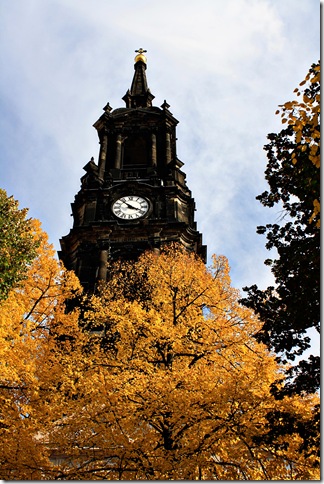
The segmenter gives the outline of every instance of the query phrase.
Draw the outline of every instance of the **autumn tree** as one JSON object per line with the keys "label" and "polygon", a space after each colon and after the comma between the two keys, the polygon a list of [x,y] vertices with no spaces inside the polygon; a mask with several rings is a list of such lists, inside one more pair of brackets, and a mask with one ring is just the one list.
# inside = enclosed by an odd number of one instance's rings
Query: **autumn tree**
{"label": "autumn tree", "polygon": [[305,78],[295,90],[298,99],[283,104],[277,112],[281,114],[285,128],[277,134],[269,134],[268,138],[270,142],[265,146],[268,162],[265,176],[270,188],[257,197],[264,206],[271,207],[278,205],[282,210],[282,216],[279,223],[270,223],[257,229],[258,233],[267,235],[267,249],[277,249],[277,258],[273,260],[268,259],[265,263],[270,266],[275,278],[275,286],[262,290],[255,285],[244,289],[247,293],[247,297],[241,301],[247,306],[254,309],[264,323],[257,335],[258,341],[263,342],[283,361],[294,361],[297,356],[300,362],[286,371],[286,381],[284,389],[277,389],[277,395],[308,392],[312,393],[319,388],[319,357],[311,355],[307,361],[300,358],[304,351],[309,349],[311,343],[307,331],[311,329],[319,332],[320,312],[320,119],[320,62],[311,67]]}
{"label": "autumn tree", "polygon": [[[152,253],[144,254],[137,263],[110,268],[110,280],[102,286],[100,292],[84,302],[80,323],[89,339],[80,345],[78,339],[72,341],[64,340],[59,359],[60,377],[64,376],[59,391],[61,417],[48,428],[47,445],[55,465],[46,472],[46,478],[72,480],[260,480],[301,479],[310,480],[318,478],[318,465],[315,448],[304,451],[304,439],[297,426],[309,422],[318,396],[286,396],[278,403],[270,391],[271,384],[280,378],[282,369],[262,343],[258,343],[254,336],[261,330],[262,324],[251,310],[238,303],[239,294],[230,284],[228,263],[224,257],[214,257],[212,268],[208,271],[200,259],[176,247],[157,255]],[[294,424],[287,435],[279,434],[265,442],[270,430],[266,416],[272,411],[289,412],[294,418]]]}
{"label": "autumn tree", "polygon": [[[51,466],[46,445],[46,438],[49,426],[61,416],[62,410],[59,399],[58,386],[65,381],[62,372],[62,358],[58,358],[62,339],[70,337],[83,339],[78,324],[78,316],[75,312],[67,313],[65,301],[75,295],[80,289],[79,283],[74,275],[63,270],[55,259],[53,247],[48,244],[47,237],[36,220],[29,220],[26,225],[23,212],[15,212],[15,202],[10,198],[7,202],[9,216],[7,232],[1,239],[5,246],[0,248],[1,254],[7,254],[7,248],[12,258],[8,270],[13,275],[3,279],[13,285],[5,300],[0,301],[0,475],[3,480],[42,480]],[[22,280],[18,266],[28,260],[29,265]],[[26,252],[21,257],[17,248],[25,248]],[[77,365],[77,352],[72,357]],[[37,240],[36,249],[30,242]],[[70,359],[71,371],[75,371]],[[29,260],[34,252],[35,258]],[[8,292],[8,285],[3,289]],[[18,232],[14,235],[14,228]]]}
{"label": "autumn tree", "polygon": [[[1,302],[0,321],[1,358],[0,385],[0,473],[4,480],[139,480],[198,479],[211,480],[318,479],[318,461],[314,446],[305,449],[305,438],[298,428],[307,426],[318,399],[316,395],[286,396],[278,403],[268,388],[278,379],[282,369],[262,343],[253,338],[262,325],[252,311],[238,303],[238,292],[231,287],[227,262],[224,257],[216,257],[210,270],[195,256],[175,247],[161,254],[146,253],[137,263],[111,266],[109,280],[95,296],[82,298],[80,285],[73,273],[68,272],[56,261],[53,250],[37,222],[33,220],[32,227],[40,245],[24,279],[10,291],[7,298]],[[270,412],[288,412],[295,420],[289,432],[272,435],[267,417]]]}
{"label": "autumn tree", "polygon": [[26,218],[28,209],[18,209],[18,203],[12,196],[8,197],[5,190],[0,189],[0,300],[5,298],[12,287],[16,285],[25,275],[29,264],[36,255],[36,250],[38,243],[35,237],[31,220]]}

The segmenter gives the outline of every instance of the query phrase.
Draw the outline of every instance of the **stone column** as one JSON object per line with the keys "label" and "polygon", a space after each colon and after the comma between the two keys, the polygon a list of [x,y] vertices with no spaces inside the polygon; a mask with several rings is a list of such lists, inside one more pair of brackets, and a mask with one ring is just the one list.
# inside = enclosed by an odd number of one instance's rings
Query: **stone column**
{"label": "stone column", "polygon": [[101,143],[101,144],[98,167],[99,171],[99,178],[104,179],[105,168],[106,164],[107,146],[108,142],[108,138],[107,134],[105,134]]}
{"label": "stone column", "polygon": [[168,131],[166,134],[166,162],[167,164],[170,163],[171,159],[171,139],[170,134]]}
{"label": "stone column", "polygon": [[116,150],[115,163],[115,167],[116,169],[120,169],[121,167],[121,154],[122,142],[122,138],[121,134],[119,134],[117,135],[116,144]]}
{"label": "stone column", "polygon": [[153,167],[157,166],[157,159],[156,142],[156,137],[155,133],[152,133],[151,138],[151,162]]}
{"label": "stone column", "polygon": [[101,250],[100,252],[99,259],[99,263],[98,280],[104,281],[106,280],[107,272],[108,251],[109,250]]}

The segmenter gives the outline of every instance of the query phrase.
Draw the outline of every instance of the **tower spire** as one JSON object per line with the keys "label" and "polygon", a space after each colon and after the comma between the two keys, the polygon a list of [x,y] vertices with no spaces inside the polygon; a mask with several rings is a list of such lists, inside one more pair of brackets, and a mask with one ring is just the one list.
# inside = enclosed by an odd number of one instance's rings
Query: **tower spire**
{"label": "tower spire", "polygon": [[152,100],[154,99],[154,95],[150,91],[147,84],[146,74],[147,62],[147,57],[143,54],[147,52],[147,51],[141,48],[135,51],[137,54],[134,60],[135,64],[134,65],[135,70],[130,90],[128,89],[124,97],[122,98],[125,102],[127,108],[150,107],[152,106]]}
{"label": "tower spire", "polygon": [[186,181],[186,176],[182,169],[183,163],[177,158],[176,147],[177,143],[176,128],[178,122],[169,110],[169,104],[165,101],[160,108],[151,104],[154,97],[148,88],[146,77],[146,58],[144,49],[138,49],[134,60],[135,72],[131,87],[123,98],[127,107],[114,109],[108,103],[104,108],[104,112],[94,125],[98,133],[100,145],[97,165],[93,159],[83,167],[86,173],[81,179],[81,187],[72,204],[73,224],[69,234],[61,238],[61,250],[58,255],[67,268],[75,271],[86,291],[95,292],[99,281],[105,281],[109,276],[109,264],[117,260],[135,260],[144,252],[148,250],[158,251],[162,247],[175,241],[189,251],[193,251],[206,260],[206,247],[202,243],[202,236],[197,229],[195,219],[195,203]]}

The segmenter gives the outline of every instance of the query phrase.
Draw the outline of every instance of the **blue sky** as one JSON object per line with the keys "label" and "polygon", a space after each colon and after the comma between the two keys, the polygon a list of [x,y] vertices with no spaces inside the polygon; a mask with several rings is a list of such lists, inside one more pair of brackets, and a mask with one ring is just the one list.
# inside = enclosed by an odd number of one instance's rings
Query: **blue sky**
{"label": "blue sky", "polygon": [[125,105],[121,99],[130,86],[133,74],[134,50],[140,47],[147,49],[148,66],[147,71],[148,85],[155,96],[154,104],[160,106],[166,99],[174,116],[180,121],[177,131],[178,143],[178,157],[183,161],[189,187],[196,201],[196,219],[210,258],[213,253],[226,255],[229,260],[233,285],[238,288],[256,283],[263,289],[272,282],[271,274],[263,262],[269,255],[265,248],[265,237],[256,234],[256,226],[276,221],[280,216],[279,208],[272,211],[261,206],[254,198],[267,188],[264,176],[266,157],[263,147],[267,142],[267,134],[281,130],[280,118],[274,115],[278,105],[294,98],[293,90],[305,76],[311,64],[320,58],[320,2],[316,0],[162,0],[2,0],[0,5],[1,175],[0,187],[20,201],[20,207],[29,207],[29,215],[40,220],[51,241],[58,251],[60,237],[67,234],[72,226],[70,203],[79,189],[84,166],[92,156],[97,160],[99,147],[96,131],[92,126],[102,113],[102,109],[108,101],[114,109]]}

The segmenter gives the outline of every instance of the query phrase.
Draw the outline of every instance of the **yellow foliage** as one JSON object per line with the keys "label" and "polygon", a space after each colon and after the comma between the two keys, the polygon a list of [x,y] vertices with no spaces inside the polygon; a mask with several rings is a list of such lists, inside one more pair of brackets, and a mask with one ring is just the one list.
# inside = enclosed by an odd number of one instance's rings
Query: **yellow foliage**
{"label": "yellow foliage", "polygon": [[[291,125],[295,134],[296,150],[291,153],[292,163],[296,165],[298,158],[298,151],[308,153],[308,159],[316,168],[320,169],[320,126],[319,122],[320,106],[320,95],[315,92],[307,91],[302,94],[302,102],[296,100],[287,102],[280,106],[280,110],[276,110],[276,114],[281,114],[283,124],[287,123]],[[313,65],[303,81],[298,85],[305,88],[307,83],[311,86],[320,85],[320,62],[316,65]],[[320,220],[318,216],[320,212],[320,204],[318,200],[314,200],[314,211],[309,221],[311,223],[317,216],[318,220],[316,223],[317,227],[320,227]],[[297,88],[293,91],[299,96],[303,93]]]}
{"label": "yellow foliage", "polygon": [[[0,439],[2,443],[0,450],[1,477],[7,479],[42,479],[42,466],[48,463],[45,450],[38,445],[36,436],[44,427],[46,422],[43,397],[44,381],[53,381],[56,375],[56,366],[51,364],[50,358],[44,361],[45,354],[55,350],[48,344],[49,329],[53,318],[63,316],[65,305],[65,298],[70,294],[80,290],[79,282],[73,274],[62,273],[62,269],[54,258],[54,249],[48,244],[46,235],[41,229],[38,221],[32,220],[35,237],[40,243],[36,257],[28,270],[27,277],[16,287],[11,290],[7,299],[0,303]],[[47,374],[47,378],[41,381],[39,375],[40,368]],[[41,409],[39,418],[34,410],[38,405]],[[68,324],[73,323],[70,315]],[[75,323],[77,328],[77,317]]]}
{"label": "yellow foliage", "polygon": [[[280,368],[264,346],[256,342],[253,336],[261,327],[261,323],[252,312],[238,303],[238,292],[230,286],[229,269],[225,257],[213,257],[213,265],[209,270],[194,256],[173,247],[161,255],[147,254],[133,267],[124,267],[102,288],[100,294],[91,298],[85,320],[101,329],[101,336],[92,335],[92,352],[87,371],[80,373],[76,389],[79,393],[79,400],[69,400],[69,416],[64,425],[54,428],[51,437],[68,458],[58,467],[58,473],[73,479],[83,479],[88,475],[91,479],[130,480],[148,479],[161,480],[195,479],[250,480],[303,478],[317,473],[300,450],[301,442],[296,434],[284,438],[287,449],[279,451],[274,444],[265,447],[254,443],[254,439],[265,428],[267,412],[274,409],[290,410],[295,405],[295,414],[308,419],[317,397],[309,398],[305,409],[299,396],[277,403],[271,395],[268,387],[280,376]],[[142,297],[149,292],[150,298]]]}
{"label": "yellow foliage", "polygon": [[51,249],[44,240],[28,278],[18,290],[14,290],[2,307],[1,324],[1,360],[9,363],[2,366],[1,380],[2,418],[1,439],[7,445],[0,449],[2,477],[7,479],[114,480],[270,480],[317,479],[316,457],[306,455],[301,448],[302,439],[296,432],[281,436],[269,444],[257,443],[257,437],[267,432],[267,413],[274,410],[292,413],[299,421],[309,421],[317,396],[286,398],[278,403],[270,393],[270,385],[280,378],[280,368],[271,354],[252,337],[262,325],[253,312],[238,303],[239,293],[231,285],[226,257],[214,257],[209,269],[196,257],[174,246],[159,255],[147,253],[136,263],[110,267],[110,280],[102,286],[98,294],[85,298],[79,310],[68,310],[65,302],[81,291],[75,276],[64,271],[54,259]]}

